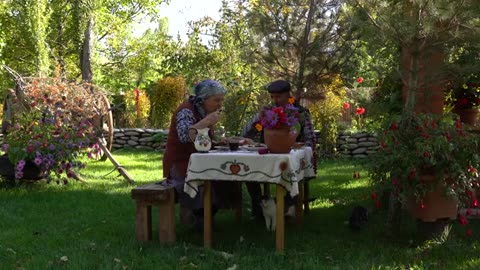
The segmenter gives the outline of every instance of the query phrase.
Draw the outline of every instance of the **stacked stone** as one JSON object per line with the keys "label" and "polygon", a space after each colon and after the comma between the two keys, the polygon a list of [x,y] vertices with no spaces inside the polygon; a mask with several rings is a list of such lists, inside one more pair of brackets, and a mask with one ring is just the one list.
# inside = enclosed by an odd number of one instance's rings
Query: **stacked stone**
{"label": "stacked stone", "polygon": [[[114,129],[114,137],[112,147],[114,149],[118,149],[122,148],[127,147],[138,149],[151,150],[157,150],[161,151],[165,149],[166,141],[165,142],[168,132],[169,131],[158,129],[152,129],[130,128],[125,128],[121,129]],[[159,142],[154,142],[153,136],[159,133],[165,134],[164,139]]]}
{"label": "stacked stone", "polygon": [[340,132],[337,141],[337,147],[338,151],[343,157],[352,158],[364,158],[374,153],[378,150],[379,146],[377,139],[376,134],[371,134],[364,132],[353,133],[349,132]]}

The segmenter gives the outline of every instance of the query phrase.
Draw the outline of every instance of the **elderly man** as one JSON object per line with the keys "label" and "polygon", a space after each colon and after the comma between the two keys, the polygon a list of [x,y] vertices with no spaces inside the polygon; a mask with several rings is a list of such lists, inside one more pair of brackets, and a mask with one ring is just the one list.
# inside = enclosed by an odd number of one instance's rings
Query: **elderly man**
{"label": "elderly man", "polygon": [[[242,136],[249,138],[255,138],[259,135],[260,142],[263,142],[263,132],[258,132],[254,125],[260,122],[260,117],[265,109],[272,106],[287,106],[293,99],[290,93],[291,89],[290,83],[284,80],[277,80],[270,83],[266,88],[270,95],[273,104],[264,107],[243,129]],[[297,142],[304,142],[306,146],[310,146],[314,152],[314,160],[316,156],[315,151],[316,144],[314,130],[309,111],[305,108],[299,105],[298,101],[294,101],[293,105],[298,108],[298,112],[301,114],[300,121],[301,130],[297,138]],[[247,188],[251,198],[252,206],[252,216],[261,217],[262,213],[260,204],[261,202],[261,188],[259,183],[247,183]],[[287,197],[287,203],[294,201]],[[316,160],[313,165],[316,167]]]}

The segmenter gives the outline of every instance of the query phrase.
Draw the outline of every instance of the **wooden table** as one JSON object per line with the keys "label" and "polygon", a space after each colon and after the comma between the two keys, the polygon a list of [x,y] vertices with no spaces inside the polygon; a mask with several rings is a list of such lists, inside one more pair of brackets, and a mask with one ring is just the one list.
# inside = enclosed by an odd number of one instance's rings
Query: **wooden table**
{"label": "wooden table", "polygon": [[304,202],[304,187],[302,179],[316,177],[312,165],[312,150],[308,147],[303,149],[293,150],[288,154],[271,154],[261,155],[256,152],[241,152],[243,151],[232,152],[212,151],[208,153],[196,153],[191,155],[184,190],[188,194],[193,198],[198,191],[200,185],[204,185],[204,246],[208,248],[212,247],[213,243],[212,238],[212,180],[219,181],[256,182],[272,184],[276,184],[276,213],[277,217],[276,232],[276,247],[277,251],[283,252],[285,247],[284,198],[287,190],[292,197],[298,195],[296,211],[298,224],[303,224],[303,204],[309,202]]}

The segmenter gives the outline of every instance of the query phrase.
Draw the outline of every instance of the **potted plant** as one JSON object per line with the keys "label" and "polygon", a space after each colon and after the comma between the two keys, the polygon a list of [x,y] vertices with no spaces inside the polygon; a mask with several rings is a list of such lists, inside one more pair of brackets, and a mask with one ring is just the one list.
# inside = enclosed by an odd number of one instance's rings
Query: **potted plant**
{"label": "potted plant", "polygon": [[294,99],[290,97],[289,103],[285,107],[277,106],[266,108],[261,114],[260,121],[254,125],[258,131],[264,130],[264,139],[268,149],[272,153],[289,153],[296,140],[298,134],[300,130],[300,126],[299,122],[300,114],[297,107],[293,106]]}
{"label": "potted plant", "polygon": [[453,94],[449,101],[453,108],[453,112],[459,115],[462,122],[471,125],[475,125],[477,124],[479,108],[480,104],[480,83],[474,81],[476,76],[470,75],[472,76],[468,76],[464,83],[456,86],[451,91]]}
{"label": "potted plant", "polygon": [[97,112],[94,105],[95,100],[89,93],[88,86],[65,83],[55,79],[34,79],[31,83],[25,86],[25,93],[21,95],[11,92],[11,109],[14,116],[9,120],[3,144],[3,150],[6,155],[1,158],[2,175],[7,178],[35,180],[43,178],[50,180],[56,179],[57,183],[67,183],[67,178],[74,176],[74,169],[81,169],[86,165],[77,159],[83,154],[91,157],[99,152],[96,136],[100,131],[94,127],[92,119]]}
{"label": "potted plant", "polygon": [[370,178],[377,189],[392,191],[395,198],[411,211],[413,217],[426,222],[430,222],[440,219],[455,219],[457,215],[457,206],[463,204],[470,204],[473,199],[472,194],[473,187],[477,180],[477,172],[480,162],[479,154],[480,144],[478,137],[465,131],[464,127],[455,115],[449,114],[441,116],[434,114],[418,114],[411,112],[399,117],[394,117],[392,121],[388,121],[387,125],[378,138],[380,145],[379,151],[370,158],[366,163]]}

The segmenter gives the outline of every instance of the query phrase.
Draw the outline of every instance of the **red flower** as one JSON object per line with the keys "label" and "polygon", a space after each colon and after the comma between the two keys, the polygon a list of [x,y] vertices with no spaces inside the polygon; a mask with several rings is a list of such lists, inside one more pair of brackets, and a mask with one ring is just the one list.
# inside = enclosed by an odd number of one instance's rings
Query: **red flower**
{"label": "red flower", "polygon": [[412,168],[410,172],[410,179],[414,179],[416,176],[416,172],[414,168]]}
{"label": "red flower", "polygon": [[431,157],[430,153],[427,151],[424,152],[424,157],[429,158]]}
{"label": "red flower", "polygon": [[431,123],[432,129],[435,129],[436,125],[435,121],[433,119]]}
{"label": "red flower", "polygon": [[468,216],[472,215],[472,211],[471,208],[467,208],[466,212],[466,216]]}
{"label": "red flower", "polygon": [[350,108],[350,103],[346,102],[343,104],[343,109],[346,110]]}
{"label": "red flower", "polygon": [[448,142],[450,142],[452,138],[449,132],[448,134],[447,132],[446,137]]}
{"label": "red flower", "polygon": [[359,77],[356,81],[358,83],[362,83],[364,81],[363,77]]}
{"label": "red flower", "polygon": [[398,126],[396,122],[392,122],[391,127],[389,127],[393,130],[398,130]]}
{"label": "red flower", "polygon": [[361,107],[360,107],[356,109],[356,113],[357,115],[361,115],[365,113],[365,108]]}
{"label": "red flower", "polygon": [[470,166],[468,170],[470,173],[477,173],[477,169],[472,166]]}
{"label": "red flower", "polygon": [[455,124],[457,129],[461,128],[461,122],[459,117],[458,119],[457,117],[456,122]]}
{"label": "red flower", "polygon": [[396,186],[398,185],[398,179],[396,178],[392,178],[393,185]]}
{"label": "red flower", "polygon": [[461,225],[465,225],[468,224],[468,220],[465,218],[466,217],[460,214],[459,213],[457,218],[459,222]]}
{"label": "red flower", "polygon": [[388,146],[386,144],[382,139],[381,143],[380,143],[382,148],[386,148]]}
{"label": "red flower", "polygon": [[372,200],[377,200],[377,194],[374,190],[371,195]]}
{"label": "red flower", "polygon": [[478,206],[478,200],[475,198],[472,203],[473,206],[476,207]]}
{"label": "red flower", "polygon": [[32,153],[34,151],[34,147],[32,145],[28,145],[26,150],[28,153]]}
{"label": "red flower", "polygon": [[458,99],[457,104],[461,106],[468,104],[469,102],[467,98],[463,97],[463,98]]}

